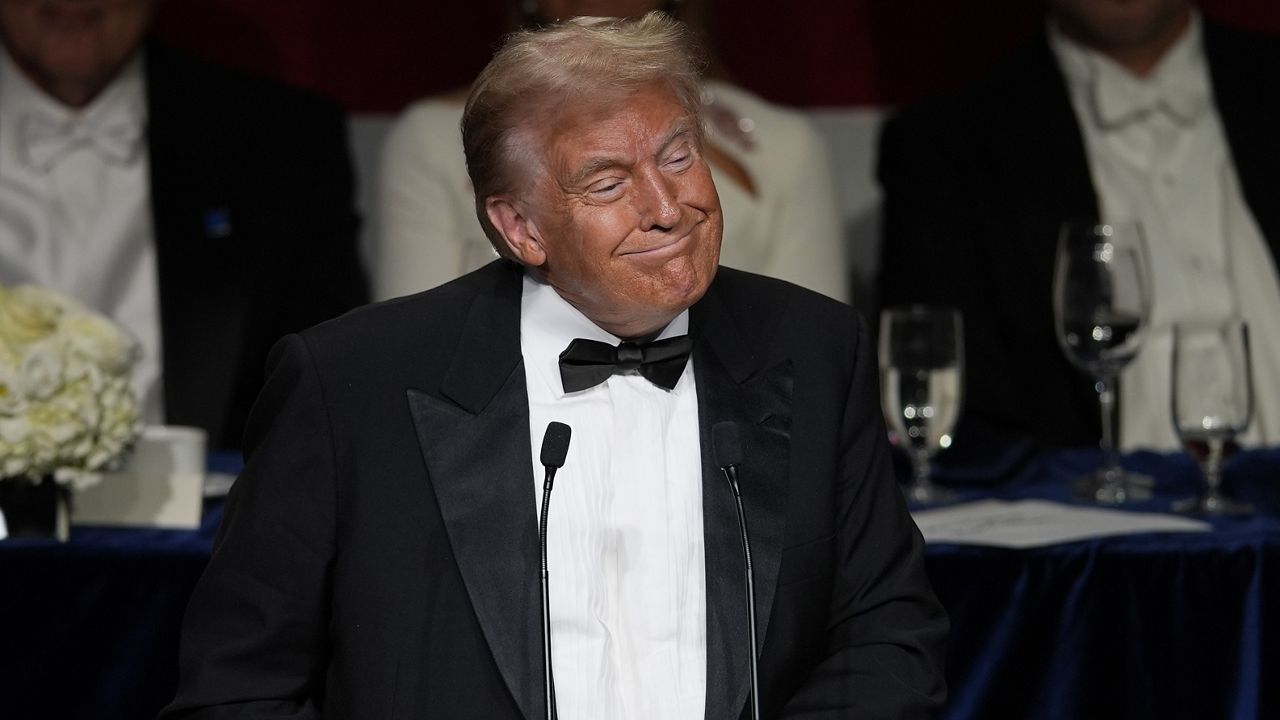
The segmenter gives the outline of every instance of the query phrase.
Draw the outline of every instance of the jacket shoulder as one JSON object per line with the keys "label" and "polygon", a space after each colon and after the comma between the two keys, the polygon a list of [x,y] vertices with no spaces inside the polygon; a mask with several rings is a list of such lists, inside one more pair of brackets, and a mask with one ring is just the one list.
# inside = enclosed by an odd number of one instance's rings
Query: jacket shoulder
{"label": "jacket shoulder", "polygon": [[819,344],[855,333],[859,315],[851,306],[816,292],[783,280],[721,266],[712,286],[719,303],[723,306],[728,317],[752,346],[762,348],[778,345],[793,350],[800,345],[817,348]]}
{"label": "jacket shoulder", "polygon": [[509,261],[498,260],[488,265],[435,288],[410,295],[362,306],[304,331],[301,335],[313,351],[325,356],[341,356],[355,359],[373,356],[379,358],[402,356],[406,351],[414,356],[451,354],[464,327],[469,313],[478,298],[484,297],[500,304],[514,302],[513,317],[518,320],[520,295],[519,268]]}

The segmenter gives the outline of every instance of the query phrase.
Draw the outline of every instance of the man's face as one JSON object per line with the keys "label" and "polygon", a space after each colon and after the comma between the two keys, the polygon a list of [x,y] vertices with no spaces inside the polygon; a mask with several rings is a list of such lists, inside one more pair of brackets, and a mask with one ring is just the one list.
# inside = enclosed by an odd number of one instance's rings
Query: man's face
{"label": "man's face", "polygon": [[1065,32],[1101,50],[1121,49],[1153,42],[1164,36],[1181,21],[1188,9],[1186,0],[1053,0],[1053,9],[1060,25]]}
{"label": "man's face", "polygon": [[0,0],[0,32],[11,56],[34,81],[51,94],[69,104],[82,106],[106,86],[141,42],[154,8],[155,0]]}
{"label": "man's face", "polygon": [[704,294],[717,268],[723,224],[717,192],[700,149],[695,119],[689,117],[668,88],[652,86],[617,103],[566,111],[555,125],[546,145],[544,168],[528,201],[530,226],[546,257],[540,267],[548,283],[592,320],[619,337],[638,337],[658,330]]}

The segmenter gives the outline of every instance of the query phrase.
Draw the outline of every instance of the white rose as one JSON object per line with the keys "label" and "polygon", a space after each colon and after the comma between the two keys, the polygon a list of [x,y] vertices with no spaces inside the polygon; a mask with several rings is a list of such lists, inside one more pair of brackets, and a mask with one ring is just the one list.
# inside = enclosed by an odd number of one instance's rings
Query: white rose
{"label": "white rose", "polygon": [[99,396],[102,415],[102,421],[97,432],[98,444],[97,453],[91,455],[87,464],[88,469],[98,469],[119,457],[130,445],[141,431],[141,418],[139,405],[128,384],[124,379],[120,378],[108,383]]}
{"label": "white rose", "polygon": [[15,417],[24,412],[27,406],[27,399],[22,379],[17,370],[0,364],[0,417]]}
{"label": "white rose", "polygon": [[15,345],[11,346],[10,342],[0,335],[0,368],[8,368],[13,369],[17,367],[20,361],[20,349]]}
{"label": "white rose", "polygon": [[3,442],[16,445],[25,441],[30,431],[30,425],[24,416],[15,418],[0,418],[0,442]]}
{"label": "white rose", "polygon": [[109,374],[123,374],[128,372],[134,363],[137,355],[137,345],[131,338],[103,317],[90,313],[72,312],[63,317],[58,329],[69,351],[80,356],[97,365]]}
{"label": "white rose", "polygon": [[102,375],[95,370],[75,379],[66,382],[60,392],[48,402],[58,407],[59,411],[74,419],[77,423],[86,428],[96,428],[101,422],[102,412],[100,406],[101,401],[99,395],[104,384]]}
{"label": "white rose", "polygon": [[43,340],[28,347],[22,359],[19,374],[23,395],[32,400],[45,400],[53,396],[63,385],[63,361],[56,345],[48,340]]}
{"label": "white rose", "polygon": [[13,478],[32,474],[35,469],[36,458],[30,438],[29,427],[24,419],[5,420],[0,418],[0,478]]}
{"label": "white rose", "polygon": [[56,294],[35,286],[21,286],[6,290],[0,287],[0,336],[8,341],[19,345],[32,343],[53,333],[63,312],[64,305]]}
{"label": "white rose", "polygon": [[64,374],[67,386],[71,387],[83,384],[94,394],[102,386],[108,376],[102,369],[78,356],[67,358]]}
{"label": "white rose", "polygon": [[61,455],[63,448],[69,445],[88,430],[76,421],[77,419],[72,415],[49,406],[44,406],[49,412],[35,414],[32,419],[31,428],[32,434],[48,447],[53,454]]}
{"label": "white rose", "polygon": [[53,475],[60,482],[78,485],[94,482],[100,469],[118,460],[141,431],[140,409],[130,387],[130,370],[137,353],[137,343],[110,322],[71,299],[42,288],[26,286],[6,291],[0,287],[0,477]]}

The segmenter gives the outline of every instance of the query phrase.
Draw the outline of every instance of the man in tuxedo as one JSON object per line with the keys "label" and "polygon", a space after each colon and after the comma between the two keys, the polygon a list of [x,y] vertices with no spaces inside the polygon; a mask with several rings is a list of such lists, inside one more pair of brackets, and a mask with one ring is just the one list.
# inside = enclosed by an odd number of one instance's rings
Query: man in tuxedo
{"label": "man in tuxedo", "polygon": [[304,93],[221,69],[144,41],[156,0],[0,0],[0,277],[0,284],[37,283],[66,292],[114,319],[138,339],[141,352],[133,380],[148,422],[193,425],[207,430],[210,449],[239,448],[244,421],[261,385],[267,352],[278,338],[338,314],[367,300],[367,286],[356,253],[356,219],[344,117],[338,108]]}
{"label": "man in tuxedo", "polygon": [[734,422],[740,438],[739,476],[754,562],[762,716],[924,718],[944,700],[940,650],[947,623],[924,575],[921,540],[892,477],[878,397],[874,351],[849,307],[789,284],[717,266],[722,227],[719,202],[703,155],[695,68],[682,26],[654,12],[640,20],[577,19],[514,35],[475,82],[462,125],[479,218],[503,259],[436,289],[365,308],[286,339],[273,352],[268,382],[249,423],[247,467],[231,492],[211,564],[193,595],[183,629],[180,691],[164,717],[544,718],[538,505],[544,471],[535,453],[550,420],[571,425],[572,437],[547,516],[552,663],[559,718],[734,718],[746,715],[750,670],[743,556],[733,494],[717,465],[711,427]]}
{"label": "man in tuxedo", "polygon": [[1091,378],[1069,365],[1056,340],[1052,300],[1054,258],[1060,225],[1069,220],[1138,219],[1145,231],[1154,309],[1141,352],[1121,376],[1119,428],[1123,447],[1176,448],[1168,408],[1171,323],[1242,316],[1251,324],[1258,411],[1249,441],[1280,443],[1280,299],[1274,265],[1280,234],[1280,133],[1280,43],[1204,20],[1186,0],[1056,0],[1046,30],[971,86],[907,109],[887,124],[881,137],[879,173],[885,196],[880,292],[884,306],[917,302],[957,306],[963,312],[967,356],[964,423],[1058,447],[1097,443],[1101,429],[1099,402]]}

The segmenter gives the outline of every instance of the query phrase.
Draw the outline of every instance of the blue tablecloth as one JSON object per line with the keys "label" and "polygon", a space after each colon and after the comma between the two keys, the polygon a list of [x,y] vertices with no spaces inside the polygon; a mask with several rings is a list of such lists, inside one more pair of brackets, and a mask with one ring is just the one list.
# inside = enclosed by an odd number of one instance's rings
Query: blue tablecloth
{"label": "blue tablecloth", "polygon": [[[207,502],[199,531],[90,527],[74,526],[69,543],[30,539],[10,539],[0,542],[0,714],[4,720],[136,720],[151,718],[172,698],[176,686],[178,633],[187,601],[208,560],[221,514],[221,501]],[[236,474],[242,465],[238,456],[211,456],[209,470]]]}
{"label": "blue tablecloth", "polygon": [[[1280,622],[1264,613],[1280,600],[1280,451],[1242,453],[1229,468],[1228,490],[1258,505],[1259,513],[1247,518],[1213,520],[1213,532],[1198,534],[1144,534],[1021,550],[938,545],[927,548],[928,571],[953,623],[947,661],[951,700],[944,716],[949,720],[1017,718],[1126,718],[1280,718]],[[24,540],[0,542],[0,718],[99,720],[150,718],[171,697],[175,685],[178,629],[186,601],[209,556],[222,506],[209,502],[201,529],[195,532],[76,528],[69,544]],[[1097,453],[1075,452],[1033,457],[1020,463],[1007,483],[960,488],[966,497],[1045,498],[1069,501],[1069,479],[1097,466]],[[1158,477],[1156,498],[1136,509],[1165,511],[1173,500],[1196,491],[1195,467],[1184,457],[1140,454],[1125,459],[1127,465]],[[233,469],[234,461],[215,459],[213,469]]]}
{"label": "blue tablecloth", "polygon": [[222,508],[213,502],[206,513],[200,531],[142,530],[75,527],[70,542],[11,539],[0,543],[0,697],[0,717],[10,720],[98,720],[151,718],[171,698],[175,688],[178,632],[187,600],[208,559]]}
{"label": "blue tablecloth", "polygon": [[[1147,533],[1020,550],[941,544],[927,547],[928,574],[952,619],[947,668],[951,697],[944,717],[950,720],[1146,718],[1231,719],[1280,718],[1280,520],[1280,451],[1242,453],[1230,464],[1224,487],[1236,497],[1254,502],[1259,512],[1245,518],[1213,518],[1211,533]],[[961,490],[964,498],[1043,498],[1070,502],[1070,481],[1098,466],[1098,453],[1073,452],[1036,456],[1008,483]],[[1166,512],[1174,500],[1193,495],[1198,490],[1199,472],[1187,457],[1141,453],[1125,458],[1127,467],[1156,477],[1155,497],[1127,509]],[[1273,608],[1268,624],[1265,608]]]}

